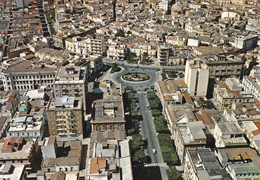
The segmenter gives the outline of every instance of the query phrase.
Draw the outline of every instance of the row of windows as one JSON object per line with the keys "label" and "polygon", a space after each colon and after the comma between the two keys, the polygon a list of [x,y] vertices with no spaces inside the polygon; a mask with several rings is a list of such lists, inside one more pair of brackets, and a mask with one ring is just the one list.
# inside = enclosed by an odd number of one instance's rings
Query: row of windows
{"label": "row of windows", "polygon": [[[14,76],[11,78],[16,79],[27,79],[38,78],[36,79],[43,78],[53,78],[56,76],[53,74],[51,75],[42,75],[38,76],[40,75],[36,75],[30,76],[31,75],[27,76]],[[5,78],[8,80],[10,80],[10,77]]]}
{"label": "row of windows", "polygon": [[[104,126],[101,126],[103,131],[106,130],[107,130],[107,125],[102,125]],[[100,126],[97,125],[96,127],[96,131],[100,131]],[[114,130],[114,125],[110,125],[109,129],[110,127],[110,130]],[[117,125],[117,129],[120,130],[121,126],[122,125]]]}

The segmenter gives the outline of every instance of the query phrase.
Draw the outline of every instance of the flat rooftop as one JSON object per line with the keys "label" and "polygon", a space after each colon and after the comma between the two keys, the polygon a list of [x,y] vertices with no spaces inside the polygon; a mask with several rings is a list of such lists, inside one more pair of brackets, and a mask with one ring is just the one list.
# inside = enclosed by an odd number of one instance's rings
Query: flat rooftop
{"label": "flat rooftop", "polygon": [[220,129],[222,132],[222,134],[243,134],[243,133],[241,129],[237,123],[235,122],[222,122],[224,123],[219,123],[217,124]]}
{"label": "flat rooftop", "polygon": [[105,122],[114,121],[112,122],[118,121],[125,122],[123,102],[120,99],[119,101],[115,100],[98,100],[94,102],[95,104],[94,108],[95,110],[93,122]]}

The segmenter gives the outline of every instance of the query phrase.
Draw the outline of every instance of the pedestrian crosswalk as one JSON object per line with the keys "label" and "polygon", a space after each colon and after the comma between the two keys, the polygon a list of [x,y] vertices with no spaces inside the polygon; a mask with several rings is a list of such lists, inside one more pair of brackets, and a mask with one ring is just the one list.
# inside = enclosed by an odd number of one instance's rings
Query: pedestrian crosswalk
{"label": "pedestrian crosswalk", "polygon": [[148,164],[145,164],[144,167],[155,167],[159,166],[160,167],[164,167],[168,168],[168,167],[167,163],[152,163]]}

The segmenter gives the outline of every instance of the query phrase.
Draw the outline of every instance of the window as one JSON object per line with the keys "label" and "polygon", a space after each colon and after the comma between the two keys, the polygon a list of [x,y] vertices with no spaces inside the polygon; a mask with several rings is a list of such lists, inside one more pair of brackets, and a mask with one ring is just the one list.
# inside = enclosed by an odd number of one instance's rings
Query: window
{"label": "window", "polygon": [[47,172],[50,172],[50,168],[46,169],[49,171]]}
{"label": "window", "polygon": [[120,130],[120,125],[118,125],[118,130]]}
{"label": "window", "polygon": [[110,125],[110,130],[114,130],[114,125]]}
{"label": "window", "polygon": [[99,131],[99,126],[96,126],[96,130]]}
{"label": "window", "polygon": [[103,130],[106,130],[106,125],[103,125]]}

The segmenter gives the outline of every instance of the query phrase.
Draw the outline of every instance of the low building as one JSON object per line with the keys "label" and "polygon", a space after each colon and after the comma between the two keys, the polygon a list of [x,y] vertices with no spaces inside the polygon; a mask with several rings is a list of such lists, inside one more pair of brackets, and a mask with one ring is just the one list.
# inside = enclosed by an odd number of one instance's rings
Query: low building
{"label": "low building", "polygon": [[249,141],[249,146],[255,149],[256,149],[257,152],[260,153],[260,123],[259,121],[253,122],[255,121],[242,121],[242,129],[246,136]]}
{"label": "low building", "polygon": [[215,128],[214,136],[215,140],[215,145],[217,148],[222,147],[243,146],[247,146],[248,145],[246,139],[244,138],[244,134],[242,130],[239,126],[237,122],[218,122],[220,123],[216,123]]}
{"label": "low building", "polygon": [[213,97],[216,104],[220,109],[229,109],[231,108],[233,103],[237,102],[241,102],[245,103],[250,102],[254,102],[255,100],[254,96],[252,95],[250,91],[244,91],[248,89],[243,90],[243,87],[239,80],[234,78],[229,78],[224,82],[219,83],[217,87],[214,88],[214,90]]}
{"label": "low building", "polygon": [[48,148],[48,151],[44,150],[43,152],[43,156],[42,169],[46,174],[46,176],[49,176],[56,173],[57,172],[63,172],[67,174],[67,173],[72,172],[76,172],[76,173],[80,171],[82,161],[81,158],[87,158],[84,156],[82,156],[83,152],[82,151],[82,143],[81,141],[77,141],[61,142],[57,144],[57,141],[53,138],[49,138],[48,142],[44,142],[43,146],[42,144],[42,149],[45,149],[46,146],[51,147],[50,145],[59,149],[59,151],[56,150],[58,149],[52,148]]}
{"label": "low building", "polygon": [[172,134],[174,135],[176,131],[176,127],[178,123],[185,123],[189,122],[196,121],[196,117],[194,116],[193,111],[194,110],[192,106],[188,104],[178,104],[180,105],[172,104],[168,104],[170,105],[166,105],[164,110],[165,114],[165,119],[166,117],[168,127],[171,133]]}
{"label": "low building", "polygon": [[176,132],[174,137],[174,141],[177,153],[181,163],[182,165],[185,161],[186,151],[188,149],[201,149],[206,147],[207,143],[207,138],[204,132],[206,131],[206,128],[202,121],[196,121],[194,122],[188,122],[185,124],[178,124],[178,126],[176,128]]}
{"label": "low building", "polygon": [[12,91],[1,91],[0,94],[0,103],[2,104],[1,108],[1,112],[0,112],[2,117],[12,118],[14,115],[18,107],[20,99],[19,92],[20,91],[14,90]]}
{"label": "low building", "polygon": [[58,140],[66,141],[71,140],[76,140],[83,139],[83,107],[82,100],[79,100],[74,97],[62,96],[64,97],[56,97],[55,101],[50,101],[47,107],[47,114],[49,130],[49,134],[52,135],[58,135]]}
{"label": "low building", "polygon": [[96,179],[109,179],[109,177],[113,179],[133,180],[133,176],[131,164],[130,148],[129,141],[127,140],[118,141],[116,140],[109,140],[107,141],[99,142],[93,144],[93,149],[95,150],[94,155],[92,158],[87,159],[87,162],[86,175],[85,179],[89,180]]}
{"label": "low building", "polygon": [[215,150],[215,154],[221,164],[226,170],[229,174],[233,180],[254,179],[259,179],[260,177],[260,158],[258,153],[253,149],[249,147],[235,147],[233,148],[216,148]]}
{"label": "low building", "polygon": [[188,149],[186,155],[186,159],[184,169],[184,173],[185,179],[190,180],[197,180],[216,179],[220,179],[231,180],[230,176],[226,173],[225,169],[220,166],[218,161],[214,155],[214,153],[209,149],[196,149],[198,150],[192,149]]}
{"label": "low building", "polygon": [[2,164],[0,167],[0,178],[4,180],[6,179],[7,180],[26,180],[27,178],[27,176],[25,172],[25,165],[23,164],[11,164],[7,163],[9,164]]}
{"label": "low building", "polygon": [[6,163],[25,164],[26,173],[29,174],[36,171],[41,168],[40,167],[39,160],[40,156],[40,152],[38,146],[38,139],[34,139],[28,138],[25,139],[21,137],[17,137],[13,138],[9,138],[0,141],[0,150],[1,148],[0,157],[0,162],[1,164]]}
{"label": "low building", "polygon": [[168,80],[166,81],[158,81],[157,86],[158,93],[157,91],[157,93],[162,103],[163,108],[165,109],[166,106],[170,104],[183,104],[186,102],[190,104],[191,105],[193,105],[193,103],[190,96],[187,94],[188,90],[188,88],[186,84],[183,80]]}
{"label": "low building", "polygon": [[22,137],[26,138],[30,137],[33,138],[37,138],[41,140],[43,135],[43,118],[36,118],[28,116],[24,116],[22,117],[12,118],[12,120],[10,120],[9,127],[6,133],[7,137]]}

